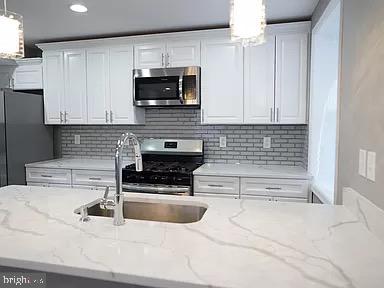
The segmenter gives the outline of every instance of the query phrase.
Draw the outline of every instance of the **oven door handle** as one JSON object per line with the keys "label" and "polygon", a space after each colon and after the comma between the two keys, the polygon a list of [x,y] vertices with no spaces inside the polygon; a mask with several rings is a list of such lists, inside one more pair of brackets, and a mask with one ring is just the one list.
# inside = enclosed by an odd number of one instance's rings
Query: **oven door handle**
{"label": "oven door handle", "polygon": [[149,193],[166,194],[186,194],[191,192],[191,187],[187,186],[173,187],[161,187],[157,186],[141,185],[123,184],[122,187],[124,191],[129,192],[127,191],[134,192],[145,192]]}
{"label": "oven door handle", "polygon": [[179,99],[181,104],[184,104],[183,91],[183,79],[184,75],[179,75]]}

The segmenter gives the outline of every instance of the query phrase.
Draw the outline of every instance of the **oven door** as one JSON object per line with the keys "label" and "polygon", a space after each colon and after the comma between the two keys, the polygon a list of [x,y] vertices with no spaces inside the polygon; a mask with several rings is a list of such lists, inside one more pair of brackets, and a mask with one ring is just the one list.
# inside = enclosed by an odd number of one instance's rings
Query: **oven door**
{"label": "oven door", "polygon": [[134,102],[135,106],[174,106],[195,105],[199,105],[199,97],[200,67],[186,67],[184,68],[149,69],[142,69],[134,70]]}

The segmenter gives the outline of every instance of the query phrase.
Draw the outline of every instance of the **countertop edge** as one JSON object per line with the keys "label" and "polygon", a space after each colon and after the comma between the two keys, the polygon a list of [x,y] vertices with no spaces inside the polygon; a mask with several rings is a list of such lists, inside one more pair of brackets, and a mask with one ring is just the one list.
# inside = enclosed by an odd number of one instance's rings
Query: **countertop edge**
{"label": "countertop edge", "polygon": [[46,273],[54,273],[63,275],[87,278],[97,280],[114,282],[148,287],[169,288],[202,288],[207,286],[201,283],[201,285],[192,283],[175,281],[165,279],[150,277],[131,275],[133,274],[127,274],[108,272],[101,270],[75,267],[71,267],[64,265],[24,260],[18,260],[0,257],[0,266],[29,270]]}

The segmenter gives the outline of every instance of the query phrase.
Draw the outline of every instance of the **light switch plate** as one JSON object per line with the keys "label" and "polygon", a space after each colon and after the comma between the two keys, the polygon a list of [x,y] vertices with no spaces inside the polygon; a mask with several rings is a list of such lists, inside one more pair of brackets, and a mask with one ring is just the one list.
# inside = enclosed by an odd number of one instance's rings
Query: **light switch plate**
{"label": "light switch plate", "polygon": [[74,141],[76,145],[80,145],[80,135],[74,135]]}
{"label": "light switch plate", "polygon": [[220,139],[220,148],[226,148],[227,146],[226,136],[221,136]]}
{"label": "light switch plate", "polygon": [[360,149],[359,154],[359,175],[363,176],[361,177],[366,177],[367,167],[367,151],[365,150]]}
{"label": "light switch plate", "polygon": [[376,153],[374,152],[368,151],[367,158],[367,178],[372,181],[375,182],[376,166]]}
{"label": "light switch plate", "polygon": [[271,137],[264,137],[263,140],[263,148],[266,149],[270,149],[271,147]]}

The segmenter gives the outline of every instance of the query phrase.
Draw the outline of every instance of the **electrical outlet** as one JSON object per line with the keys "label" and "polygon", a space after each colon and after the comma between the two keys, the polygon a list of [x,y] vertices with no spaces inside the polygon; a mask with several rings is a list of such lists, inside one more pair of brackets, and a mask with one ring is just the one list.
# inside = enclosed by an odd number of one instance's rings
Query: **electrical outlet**
{"label": "electrical outlet", "polygon": [[263,140],[263,148],[266,149],[270,149],[271,147],[271,137],[264,137]]}
{"label": "electrical outlet", "polygon": [[368,151],[367,156],[367,170],[366,177],[370,180],[374,182],[375,182],[376,166],[376,153],[374,152]]}
{"label": "electrical outlet", "polygon": [[363,176],[361,177],[366,177],[367,169],[367,151],[365,150],[360,149],[359,154],[359,175]]}
{"label": "electrical outlet", "polygon": [[80,135],[74,135],[74,141],[76,145],[80,145]]}
{"label": "electrical outlet", "polygon": [[220,139],[220,148],[226,148],[227,146],[226,140],[226,136],[221,136]]}

